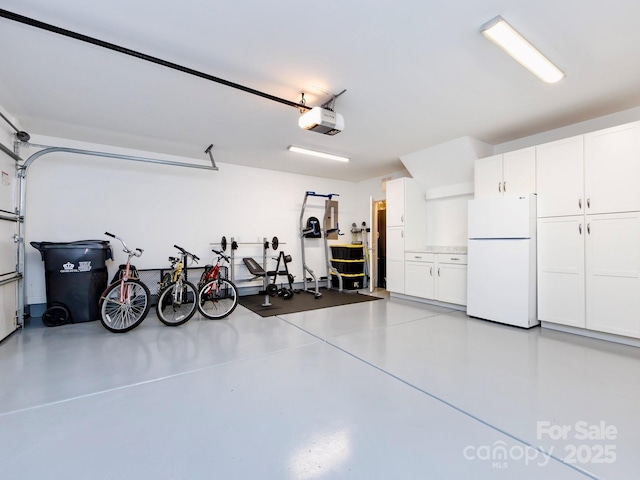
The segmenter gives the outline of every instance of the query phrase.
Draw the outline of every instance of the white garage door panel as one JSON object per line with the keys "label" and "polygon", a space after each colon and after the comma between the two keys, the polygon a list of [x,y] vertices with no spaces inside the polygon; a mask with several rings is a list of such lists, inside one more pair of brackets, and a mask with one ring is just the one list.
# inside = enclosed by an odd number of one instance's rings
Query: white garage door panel
{"label": "white garage door panel", "polygon": [[16,223],[14,222],[4,220],[0,220],[0,280],[2,280],[4,275],[16,272],[17,254],[16,245],[14,241],[14,236],[16,233]]}
{"label": "white garage door panel", "polygon": [[14,241],[14,237],[17,232],[16,213],[16,195],[18,182],[16,176],[16,161],[8,154],[3,149],[9,150],[8,146],[12,144],[13,139],[7,127],[3,124],[0,133],[0,141],[4,147],[0,154],[0,341],[16,330],[17,326],[16,313],[18,309],[18,293],[19,281],[16,281],[17,258],[18,246]]}
{"label": "white garage door panel", "polygon": [[16,322],[17,298],[16,297],[16,283],[12,282],[4,285],[0,285],[0,340],[4,339],[8,335],[15,331],[17,327]]}

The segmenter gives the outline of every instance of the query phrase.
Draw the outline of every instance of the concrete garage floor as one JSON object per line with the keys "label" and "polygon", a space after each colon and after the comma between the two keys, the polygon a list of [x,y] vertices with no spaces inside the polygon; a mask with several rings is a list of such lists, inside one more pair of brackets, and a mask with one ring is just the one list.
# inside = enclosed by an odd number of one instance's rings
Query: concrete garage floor
{"label": "concrete garage floor", "polygon": [[111,334],[97,322],[18,331],[0,344],[0,471],[3,479],[386,479],[631,479],[640,471],[640,349],[538,328],[529,331],[468,318],[464,313],[417,303],[387,299],[262,319],[240,305],[228,319],[213,322],[197,316],[181,327],[169,328],[158,322],[153,310],[140,327],[126,334]]}

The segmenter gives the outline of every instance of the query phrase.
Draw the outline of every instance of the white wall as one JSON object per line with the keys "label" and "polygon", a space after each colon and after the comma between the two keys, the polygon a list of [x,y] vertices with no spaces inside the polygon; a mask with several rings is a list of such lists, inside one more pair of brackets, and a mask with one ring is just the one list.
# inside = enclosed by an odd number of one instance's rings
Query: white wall
{"label": "white wall", "polygon": [[512,151],[570,137],[639,120],[640,120],[640,107],[635,108],[592,119],[560,128],[551,130],[494,146],[494,154],[498,154]]}
{"label": "white wall", "polygon": [[[274,235],[287,244],[280,248],[294,258],[289,267],[297,282],[302,280],[302,272],[299,224],[302,203],[306,191],[339,194],[339,216],[341,228],[369,218],[368,197],[364,203],[356,198],[359,191],[353,183],[225,164],[216,158],[220,171],[210,171],[61,153],[55,153],[38,158],[29,169],[27,177],[26,222],[26,282],[27,304],[45,303],[44,269],[39,252],[28,244],[32,241],[70,241],[88,239],[110,239],[102,234],[108,231],[122,236],[130,247],[142,247],[146,252],[135,262],[138,268],[167,267],[167,256],[175,254],[174,243],[204,258],[204,262],[211,262],[210,243],[219,241],[222,236],[233,237],[239,242],[261,242],[265,236],[270,240]],[[45,137],[32,136],[32,143],[55,145],[198,163],[202,161]],[[308,239],[306,245],[307,262],[319,277],[326,275],[322,240]],[[262,256],[262,247],[240,247],[235,253],[238,258],[237,279],[250,277],[241,261],[242,256]],[[324,213],[324,200],[311,197],[304,217],[315,216],[321,219]],[[117,241],[111,240],[117,260],[109,262],[110,274],[125,258]],[[20,152],[24,159],[36,151]]]}
{"label": "white wall", "polygon": [[427,200],[427,244],[430,246],[467,246],[467,210],[468,200],[472,199],[474,195],[460,195],[458,196],[436,199]]}

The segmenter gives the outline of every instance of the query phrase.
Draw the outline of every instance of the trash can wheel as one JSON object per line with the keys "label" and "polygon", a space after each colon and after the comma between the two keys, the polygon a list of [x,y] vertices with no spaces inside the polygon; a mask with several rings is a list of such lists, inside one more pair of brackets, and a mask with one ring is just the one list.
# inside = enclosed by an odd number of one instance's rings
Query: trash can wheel
{"label": "trash can wheel", "polygon": [[70,312],[65,306],[61,305],[54,305],[46,310],[42,315],[42,323],[48,327],[53,327],[62,325],[70,322]]}

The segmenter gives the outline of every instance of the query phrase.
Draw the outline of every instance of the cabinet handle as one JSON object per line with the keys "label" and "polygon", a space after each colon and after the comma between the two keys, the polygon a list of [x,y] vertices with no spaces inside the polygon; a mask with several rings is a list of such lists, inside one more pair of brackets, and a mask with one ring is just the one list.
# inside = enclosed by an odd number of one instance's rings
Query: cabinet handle
{"label": "cabinet handle", "polygon": [[502,190],[502,182],[499,182],[498,186],[498,190],[501,194]]}
{"label": "cabinet handle", "polygon": [[590,223],[588,223],[587,226],[587,233],[590,234]]}
{"label": "cabinet handle", "polygon": [[578,205],[579,203],[579,209],[582,209],[582,199],[580,196],[579,200]]}
{"label": "cabinet handle", "polygon": [[506,181],[503,181],[503,193],[506,193]]}
{"label": "cabinet handle", "polygon": [[404,214],[402,214],[401,217],[401,223],[404,223]]}
{"label": "cabinet handle", "polygon": [[459,261],[460,259],[456,257],[450,257],[450,260],[455,261]]}
{"label": "cabinet handle", "polygon": [[437,273],[439,277],[440,275],[440,268],[438,268]]}
{"label": "cabinet handle", "polygon": [[587,197],[587,201],[586,202],[587,204],[587,208],[590,208],[590,197]]}
{"label": "cabinet handle", "polygon": [[579,234],[582,235],[582,225],[580,222],[579,227]]}
{"label": "cabinet handle", "polygon": [[404,238],[404,230],[401,230],[401,237]]}
{"label": "cabinet handle", "polygon": [[430,276],[433,276],[433,267],[430,267]]}
{"label": "cabinet handle", "polygon": [[421,256],[414,256],[415,259],[420,259],[423,257]]}

